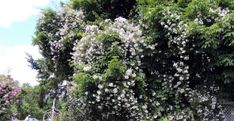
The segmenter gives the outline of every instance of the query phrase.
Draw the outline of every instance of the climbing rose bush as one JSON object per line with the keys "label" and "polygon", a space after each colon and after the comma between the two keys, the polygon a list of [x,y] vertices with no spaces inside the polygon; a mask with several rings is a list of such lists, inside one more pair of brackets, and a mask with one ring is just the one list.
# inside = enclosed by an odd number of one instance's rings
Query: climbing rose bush
{"label": "climbing rose bush", "polygon": [[[231,83],[233,79],[233,33],[233,4],[227,1],[215,0],[170,1],[138,0],[136,6],[137,9],[131,12],[134,15],[128,18],[118,17],[109,19],[98,17],[102,11],[92,11],[93,19],[86,18],[87,10],[84,13],[80,10],[63,9],[66,14],[55,13],[54,11],[49,20],[46,15],[39,26],[44,37],[39,42],[44,42],[45,46],[40,46],[49,61],[52,72],[46,76],[46,81],[50,77],[60,77],[62,73],[53,73],[58,70],[66,72],[64,67],[70,67],[66,70],[74,70],[72,78],[68,77],[64,79],[72,79],[72,85],[68,89],[68,115],[70,115],[70,120],[78,119],[91,120],[111,120],[116,121],[120,120],[145,121],[163,120],[176,121],[199,121],[222,120],[224,117],[222,109],[217,97],[223,82],[227,82]],[[82,8],[90,7],[96,1],[88,3],[74,0],[72,4],[85,4]],[[65,78],[49,81],[47,82],[59,82]],[[64,52],[64,47],[70,50]],[[61,66],[65,61],[67,65]],[[60,57],[69,56],[66,58],[60,58]]]}
{"label": "climbing rose bush", "polygon": [[[221,8],[217,6],[211,6],[205,15],[200,14],[194,15],[193,22],[184,18],[182,10],[174,8],[170,6],[164,6],[163,9],[158,8],[153,12],[148,13],[159,15],[155,18],[148,18],[140,20],[136,24],[122,17],[116,18],[114,21],[106,20],[95,25],[87,25],[84,35],[74,46],[73,61],[77,72],[74,77],[76,84],[77,105],[83,107],[84,114],[87,115],[90,120],[94,119],[107,120],[118,120],[122,119],[131,120],[158,120],[162,119],[173,120],[223,120],[224,116],[222,112],[222,107],[218,102],[216,96],[218,89],[215,84],[215,80],[206,80],[203,73],[212,73],[211,67],[204,66],[211,61],[211,56],[196,44],[197,36],[204,36],[195,34],[194,29],[206,26],[206,24],[220,21],[226,18],[230,12],[228,8]],[[202,56],[202,62],[195,62],[191,59]],[[201,70],[195,69],[193,63],[200,64],[198,66]],[[199,83],[193,83],[197,80]],[[155,37],[156,34],[161,36]]]}
{"label": "climbing rose bush", "polygon": [[[144,42],[144,37],[140,28],[140,26],[138,26],[119,16],[113,23],[111,20],[106,20],[98,25],[87,25],[85,35],[80,41],[78,41],[74,48],[75,51],[73,55],[74,65],[76,65],[77,73],[74,77],[77,83],[77,94],[82,97],[78,97],[80,102],[78,105],[83,105],[85,110],[85,114],[91,119],[100,119],[107,120],[111,118],[117,120],[123,119],[128,120],[138,119],[139,120],[144,119],[143,114],[146,110],[147,105],[142,102],[138,102],[139,98],[143,98],[142,91],[144,84],[141,79],[144,78],[144,75],[139,67],[141,64],[141,58],[145,56],[143,56],[143,52],[144,48],[149,48],[152,46],[147,46]],[[139,93],[135,93],[137,89],[139,89]],[[94,113],[99,115],[93,115]]]}
{"label": "climbing rose bush", "polygon": [[[217,102],[217,98],[208,92],[213,92],[218,90],[216,89],[207,89],[203,92],[198,89],[192,89],[189,85],[190,78],[189,69],[189,65],[185,62],[189,60],[189,54],[186,52],[188,48],[186,43],[190,41],[187,39],[189,30],[183,29],[188,26],[185,22],[181,21],[178,23],[168,20],[164,23],[162,20],[161,24],[168,31],[166,36],[170,39],[168,42],[170,48],[175,50],[172,52],[180,59],[172,60],[171,67],[173,73],[163,73],[156,69],[149,67],[146,72],[145,64],[150,65],[145,59],[149,57],[154,57],[158,47],[159,47],[157,42],[150,42],[143,34],[141,26],[135,24],[130,22],[125,18],[119,17],[114,22],[107,20],[99,25],[87,25],[86,27],[85,36],[78,41],[74,47],[73,60],[77,73],[75,74],[74,79],[76,82],[76,91],[75,93],[77,101],[73,102],[81,108],[84,114],[88,119],[113,120],[119,120],[123,119],[128,120],[156,120],[161,119],[166,116],[168,120],[183,120],[202,119],[200,120],[222,119],[223,117],[221,106]],[[178,21],[180,17],[174,12],[175,21]],[[174,33],[178,34],[178,36],[170,36]],[[165,25],[170,22],[172,26]],[[148,71],[150,71],[150,75],[148,75]]]}

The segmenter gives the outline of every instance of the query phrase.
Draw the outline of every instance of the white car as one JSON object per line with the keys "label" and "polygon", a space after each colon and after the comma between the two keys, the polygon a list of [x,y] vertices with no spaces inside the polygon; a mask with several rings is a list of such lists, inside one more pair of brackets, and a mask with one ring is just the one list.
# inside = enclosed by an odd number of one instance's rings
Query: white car
{"label": "white car", "polygon": [[38,119],[34,118],[28,118],[28,121],[40,121]]}

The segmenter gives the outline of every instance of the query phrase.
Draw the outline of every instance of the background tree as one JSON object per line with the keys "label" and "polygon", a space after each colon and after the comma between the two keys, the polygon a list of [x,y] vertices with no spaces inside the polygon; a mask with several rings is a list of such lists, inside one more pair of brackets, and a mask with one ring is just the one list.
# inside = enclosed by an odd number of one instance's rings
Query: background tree
{"label": "background tree", "polygon": [[[21,92],[18,99],[19,101],[16,107],[18,113],[18,117],[19,119],[23,119],[27,116],[30,115],[36,118],[41,120],[43,116],[44,111],[40,106],[40,94],[39,86],[35,86],[33,87],[28,84],[23,84],[21,88],[22,91]],[[45,105],[44,107],[46,107]]]}

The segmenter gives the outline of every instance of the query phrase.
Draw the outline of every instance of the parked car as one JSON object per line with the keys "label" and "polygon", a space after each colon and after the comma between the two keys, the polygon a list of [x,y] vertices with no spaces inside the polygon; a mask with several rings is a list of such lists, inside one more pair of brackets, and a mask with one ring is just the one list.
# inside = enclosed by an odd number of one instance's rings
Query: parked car
{"label": "parked car", "polygon": [[38,119],[34,118],[28,118],[28,121],[40,121]]}

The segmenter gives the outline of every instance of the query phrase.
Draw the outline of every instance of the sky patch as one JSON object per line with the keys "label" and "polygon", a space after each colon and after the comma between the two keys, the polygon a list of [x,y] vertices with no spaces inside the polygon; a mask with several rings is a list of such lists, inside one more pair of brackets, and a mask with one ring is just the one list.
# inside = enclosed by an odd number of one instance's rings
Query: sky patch
{"label": "sky patch", "polygon": [[11,75],[15,81],[16,79],[21,84],[25,83],[29,83],[32,85],[36,85],[38,84],[36,76],[37,72],[31,68],[27,60],[27,54],[29,54],[36,59],[41,57],[38,47],[32,45],[32,39],[34,35],[35,30],[37,21],[41,14],[41,10],[49,7],[55,9],[59,8],[61,2],[65,2],[69,0],[2,0],[0,4],[0,74]]}
{"label": "sky patch", "polygon": [[0,27],[8,28],[9,27],[14,23],[22,22],[26,20],[30,17],[34,15],[38,15],[40,12],[40,8],[49,4],[49,0],[2,0],[0,6]]}

